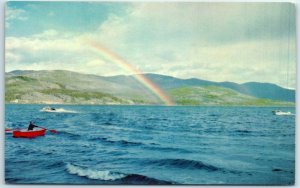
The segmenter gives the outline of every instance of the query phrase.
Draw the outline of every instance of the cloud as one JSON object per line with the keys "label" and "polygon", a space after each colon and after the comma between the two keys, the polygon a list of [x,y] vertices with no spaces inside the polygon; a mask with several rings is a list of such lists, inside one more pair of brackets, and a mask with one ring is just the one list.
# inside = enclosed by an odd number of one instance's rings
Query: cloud
{"label": "cloud", "polygon": [[[233,81],[241,83],[250,81],[271,82],[288,87],[295,87],[295,65],[296,61],[295,34],[295,9],[292,4],[284,3],[225,3],[173,3],[136,3],[127,10],[127,15],[123,16],[112,15],[101,25],[93,38],[104,44],[123,56],[130,62],[145,72],[153,72],[176,76],[184,78],[194,77],[217,81]],[[287,74],[290,75],[287,82]]]}
{"label": "cloud", "polygon": [[13,19],[22,20],[27,20],[28,18],[26,16],[26,11],[22,9],[10,8],[7,7],[6,10],[6,20],[15,20]]}
{"label": "cloud", "polygon": [[65,33],[60,33],[55,30],[47,30],[43,32],[29,37],[6,37],[6,54],[5,58],[6,66],[6,71],[9,71],[17,69],[30,70],[52,70],[61,69],[93,74],[106,75],[124,74],[126,71],[121,70],[118,66],[102,59],[98,54],[93,51],[86,45],[82,43],[82,36],[77,34]]}
{"label": "cloud", "polygon": [[[41,38],[54,38],[63,37],[58,35],[62,33],[60,33],[57,31],[53,29],[48,29],[50,30],[46,30],[41,33],[33,35],[34,37]],[[66,38],[66,33],[64,33],[63,38]]]}
{"label": "cloud", "polygon": [[77,33],[67,30],[55,30],[50,27],[42,32],[26,37],[6,37],[6,63],[8,70],[19,69],[64,69],[102,75],[130,74],[111,62],[106,61],[86,43],[84,43],[85,39],[93,40],[106,47],[123,58],[133,66],[138,68],[143,72],[149,72],[174,76],[182,78],[189,78],[193,77],[216,81],[232,81],[241,83],[250,81],[271,82],[287,87],[295,87],[295,65],[296,61],[294,8],[291,4],[279,3],[253,3],[249,4],[243,3],[179,3],[175,2],[169,3],[136,3],[131,4],[122,15],[110,13],[104,22],[99,22],[96,30]]}
{"label": "cloud", "polygon": [[11,22],[15,20],[24,21],[28,19],[27,14],[27,12],[26,11],[22,9],[12,8],[8,6],[6,6],[5,13],[5,25],[7,29],[9,27]]}
{"label": "cloud", "polygon": [[111,15],[107,21],[102,24],[99,29],[100,36],[98,37],[103,41],[107,41],[111,45],[117,41],[130,43],[137,45],[151,45],[155,42],[160,43],[176,43],[180,42],[183,45],[191,45],[194,43],[200,43],[207,45],[237,42],[247,40],[274,39],[288,37],[295,34],[295,9],[291,4],[277,3],[186,3],[171,2],[167,3],[135,3],[132,7],[127,9],[127,15],[123,16],[119,16]]}
{"label": "cloud", "polygon": [[[177,65],[172,66],[171,75],[186,78],[196,77],[216,81],[234,81],[240,83],[253,81],[262,82],[269,82],[276,83],[283,86],[289,85],[291,86],[295,86],[295,78],[296,74],[295,63],[296,61],[295,56],[296,49],[292,42],[288,47],[288,43],[284,43],[280,40],[270,40],[268,41],[261,41],[243,42],[223,45],[218,47],[209,47],[201,48],[196,52],[190,52],[185,60],[183,55]],[[289,80],[286,79],[289,73]]]}

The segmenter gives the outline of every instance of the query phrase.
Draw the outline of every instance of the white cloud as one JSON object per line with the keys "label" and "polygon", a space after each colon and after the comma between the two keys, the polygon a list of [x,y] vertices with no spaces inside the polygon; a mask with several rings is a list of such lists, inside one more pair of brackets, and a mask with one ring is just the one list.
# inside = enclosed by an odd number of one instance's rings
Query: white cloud
{"label": "white cloud", "polygon": [[216,81],[231,81],[240,83],[249,81],[270,82],[289,87],[295,87],[295,59],[296,53],[293,26],[290,33],[286,33],[286,16],[285,9],[278,7],[269,8],[265,6],[252,5],[252,7],[233,5],[229,7],[219,4],[204,3],[200,4],[187,3],[183,4],[177,3],[134,3],[132,7],[127,10],[127,14],[122,16],[110,15],[106,21],[100,25],[97,31],[78,34],[57,31],[50,29],[30,37],[6,37],[6,63],[8,70],[19,69],[64,69],[88,73],[103,75],[130,74],[115,64],[104,59],[85,41],[90,40],[98,42],[125,59],[133,66],[138,68],[143,72],[149,72],[187,78],[193,77]]}
{"label": "white cloud", "polygon": [[54,30],[48,30],[38,34],[28,37],[6,37],[6,54],[5,58],[6,66],[6,71],[9,71],[17,69],[30,70],[55,70],[59,69],[68,70],[85,73],[104,75],[126,74],[127,72],[122,70],[116,65],[109,62],[104,59],[96,53],[88,46],[82,43],[83,36],[69,33],[60,33]]}
{"label": "white cloud", "polygon": [[7,6],[6,5],[5,14],[5,22],[6,20],[5,26],[8,28],[10,26],[10,22],[14,20],[19,20],[24,21],[28,19],[26,11],[22,9],[11,8]]}
{"label": "white cloud", "polygon": [[15,19],[22,20],[26,20],[28,19],[25,14],[26,14],[25,10],[21,9],[7,8],[6,11],[6,20],[11,20]]}
{"label": "white cloud", "polygon": [[130,62],[145,72],[152,72],[176,76],[184,78],[196,77],[216,81],[232,81],[241,83],[250,81],[271,82],[287,87],[295,87],[295,70],[296,56],[293,8],[287,4],[229,4],[207,3],[200,4],[188,3],[154,3],[144,4],[135,3],[126,16],[118,17],[112,15],[105,23],[100,26],[99,31],[95,34],[94,39],[111,48]]}
{"label": "white cloud", "polygon": [[145,61],[147,65],[143,67],[145,71],[149,70],[158,73],[170,75],[182,78],[199,78],[214,81],[232,81],[240,83],[253,81],[262,82],[270,82],[285,86],[295,87],[295,83],[296,71],[295,67],[296,63],[295,54],[296,49],[292,42],[288,48],[287,43],[284,43],[280,40],[270,40],[268,41],[260,41],[242,42],[224,45],[216,47],[213,46],[199,47],[192,50],[187,49],[183,50],[181,49],[176,52],[175,58],[171,63],[164,59],[158,60],[160,59],[149,58]]}
{"label": "white cloud", "polygon": [[61,38],[65,38],[67,37],[65,33],[62,37],[59,32],[53,29],[48,29],[50,30],[46,30],[41,33],[35,35],[32,37],[41,38],[52,38],[54,39],[59,37]]}

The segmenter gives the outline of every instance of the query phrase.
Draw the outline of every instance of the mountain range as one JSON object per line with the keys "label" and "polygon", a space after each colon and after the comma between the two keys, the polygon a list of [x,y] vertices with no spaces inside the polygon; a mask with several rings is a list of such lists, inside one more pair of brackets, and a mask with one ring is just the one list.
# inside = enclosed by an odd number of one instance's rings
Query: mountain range
{"label": "mountain range", "polygon": [[[63,70],[43,70],[39,71],[15,70],[5,74],[5,85],[6,89],[5,94],[5,103],[14,103],[55,104],[117,104],[140,105],[165,105],[157,96],[135,79],[134,75],[101,76],[88,74],[84,74]],[[291,106],[295,105],[295,90],[286,89],[274,84],[268,83],[250,82],[242,84],[238,84],[233,82],[214,82],[195,78],[187,79],[182,79],[165,75],[151,74],[144,74],[144,76],[149,79],[154,83],[169,96],[175,105],[224,105],[253,106]]]}

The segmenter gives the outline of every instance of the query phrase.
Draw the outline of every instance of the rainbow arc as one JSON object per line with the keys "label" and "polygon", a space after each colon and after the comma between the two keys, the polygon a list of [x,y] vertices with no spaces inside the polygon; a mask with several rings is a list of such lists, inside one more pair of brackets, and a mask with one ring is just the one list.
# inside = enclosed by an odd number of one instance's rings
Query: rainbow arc
{"label": "rainbow arc", "polygon": [[173,101],[171,100],[169,96],[164,93],[158,86],[145,76],[143,74],[140,70],[137,69],[129,63],[124,59],[98,43],[93,41],[87,41],[87,43],[97,51],[104,59],[116,64],[121,68],[132,74],[133,74],[134,78],[144,86],[147,88],[161,100],[167,105],[170,106],[174,105]]}

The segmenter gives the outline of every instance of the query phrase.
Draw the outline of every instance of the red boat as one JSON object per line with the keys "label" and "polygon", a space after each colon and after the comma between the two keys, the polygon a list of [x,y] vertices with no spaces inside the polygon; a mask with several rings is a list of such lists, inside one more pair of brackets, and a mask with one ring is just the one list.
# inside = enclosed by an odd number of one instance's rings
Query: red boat
{"label": "red boat", "polygon": [[29,138],[33,138],[39,136],[44,136],[46,131],[46,129],[44,128],[36,128],[33,130],[29,130],[25,129],[15,130],[13,132],[13,137],[18,137]]}

